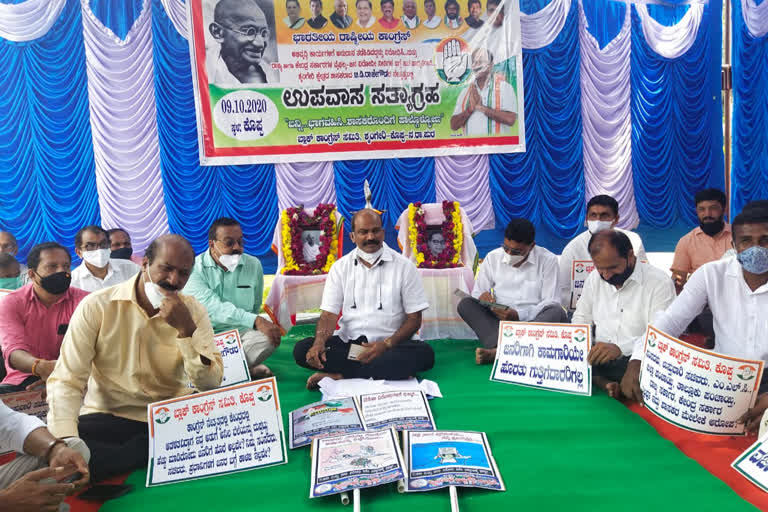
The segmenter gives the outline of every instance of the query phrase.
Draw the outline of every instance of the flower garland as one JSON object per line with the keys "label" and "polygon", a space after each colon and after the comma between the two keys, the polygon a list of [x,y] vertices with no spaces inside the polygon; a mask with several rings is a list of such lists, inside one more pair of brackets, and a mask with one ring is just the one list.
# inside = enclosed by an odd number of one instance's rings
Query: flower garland
{"label": "flower garland", "polygon": [[[302,206],[288,208],[282,212],[281,219],[282,250],[285,263],[281,273],[288,275],[308,275],[328,273],[331,267],[336,260],[339,246],[338,235],[336,227],[336,207],[332,204],[319,204],[315,209],[313,216],[308,215]],[[319,238],[319,254],[314,262],[308,262],[304,260],[301,237],[303,230],[309,227],[318,228],[322,232]]]}
{"label": "flower garland", "polygon": [[441,225],[442,234],[446,243],[442,252],[435,257],[429,249],[427,243],[427,225],[425,219],[425,213],[420,202],[410,204],[408,213],[409,221],[409,240],[418,268],[452,268],[462,266],[460,260],[463,241],[463,226],[461,218],[459,202],[443,201],[442,208],[445,219]]}

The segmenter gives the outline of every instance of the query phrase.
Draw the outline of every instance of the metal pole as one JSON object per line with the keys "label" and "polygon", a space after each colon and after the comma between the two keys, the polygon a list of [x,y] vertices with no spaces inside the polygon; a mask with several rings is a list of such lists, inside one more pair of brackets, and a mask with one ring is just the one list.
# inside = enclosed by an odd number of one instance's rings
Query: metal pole
{"label": "metal pole", "polygon": [[732,101],[732,79],[731,56],[731,10],[730,8],[731,0],[726,0],[723,2],[724,8],[724,16],[725,20],[723,38],[724,52],[721,76],[722,95],[724,118],[724,145],[725,183],[727,202],[726,211],[730,220],[731,190],[731,172],[732,150],[731,131]]}

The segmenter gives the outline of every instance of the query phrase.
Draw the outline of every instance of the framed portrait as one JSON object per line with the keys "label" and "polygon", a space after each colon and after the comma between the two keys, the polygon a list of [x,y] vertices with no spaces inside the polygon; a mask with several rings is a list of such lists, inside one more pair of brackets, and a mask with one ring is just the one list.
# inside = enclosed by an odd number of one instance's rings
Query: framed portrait
{"label": "framed portrait", "polygon": [[432,256],[436,258],[446,249],[446,242],[441,225],[429,225],[426,230],[427,238],[427,247]]}
{"label": "framed portrait", "polygon": [[320,251],[320,238],[322,231],[316,226],[308,227],[302,227],[301,239],[302,243],[302,251],[305,262],[312,263],[316,261]]}

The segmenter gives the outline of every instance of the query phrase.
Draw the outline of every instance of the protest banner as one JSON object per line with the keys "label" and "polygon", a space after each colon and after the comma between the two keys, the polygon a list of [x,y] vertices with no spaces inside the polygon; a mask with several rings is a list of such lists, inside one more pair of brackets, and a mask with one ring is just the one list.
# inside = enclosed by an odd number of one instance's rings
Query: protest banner
{"label": "protest banner", "polygon": [[591,335],[589,326],[576,324],[560,324],[509,322],[501,322],[496,357],[490,379],[494,381],[510,383],[549,390],[589,396],[592,392],[591,377],[591,367],[587,362],[587,357],[591,347]]}
{"label": "protest banner", "polygon": [[251,378],[238,330],[231,330],[220,333],[214,335],[214,340],[218,349],[222,353],[223,367],[223,374],[221,387],[225,387],[245,382],[249,382]]}
{"label": "protest banner", "polygon": [[571,290],[570,309],[575,310],[578,301],[583,291],[585,280],[594,269],[594,263],[590,260],[575,260],[572,262],[571,283]]}
{"label": "protest banner", "polygon": [[393,428],[397,430],[435,430],[435,423],[426,397],[422,391],[396,391],[361,395],[359,398],[362,415],[365,423],[366,429],[370,430],[386,428]]}
{"label": "protest banner", "polygon": [[[47,422],[48,405],[46,400],[42,396],[42,390],[34,390],[30,391],[23,391],[4,394],[0,395],[0,400],[7,406],[14,411],[37,417],[43,422]],[[0,451],[0,456],[13,451]]]}
{"label": "protest banner", "polygon": [[148,405],[149,457],[146,486],[153,486],[221,475],[286,463],[287,457],[276,380],[271,378],[154,403]]}
{"label": "protest banner", "polygon": [[0,395],[0,400],[7,406],[15,411],[37,417],[44,422],[46,422],[48,407],[47,401],[42,396],[42,390],[34,390],[30,391],[23,391],[5,394]]}
{"label": "protest banner", "polygon": [[397,439],[397,433],[392,429],[388,429],[340,435],[331,437],[314,439],[312,443],[312,460],[310,498],[331,495],[354,489],[373,487],[396,482],[404,477],[402,456]]}
{"label": "protest banner", "polygon": [[763,370],[763,362],[726,356],[691,345],[668,335],[649,325],[646,335],[643,361],[641,366],[640,385],[646,407],[661,418],[683,429],[706,434],[723,435],[744,435],[744,425],[736,421],[755,403]]}
{"label": "protest banner", "polygon": [[766,443],[768,440],[768,435],[764,435],[754,443],[730,465],[734,469],[763,491],[768,492],[768,446]]}
{"label": "protest banner", "polygon": [[365,430],[358,406],[353,397],[316,402],[290,412],[290,448],[293,449],[308,445],[316,438],[355,432],[360,432]]}
{"label": "protest banner", "polygon": [[[499,5],[470,13],[468,4],[432,4],[431,13],[421,1],[414,4],[398,0],[387,10],[378,1],[362,6],[344,2],[351,12],[339,16],[333,2],[273,2],[265,0],[188,0],[188,29],[201,165],[210,165],[516,152],[525,151],[523,80],[519,0],[502,0]],[[241,20],[235,27],[230,19]]]}
{"label": "protest banner", "polygon": [[403,436],[406,473],[406,488],[407,492],[418,491],[427,491],[452,486],[481,488],[504,491],[504,484],[490,449],[486,435],[482,432],[454,431],[404,431]]}

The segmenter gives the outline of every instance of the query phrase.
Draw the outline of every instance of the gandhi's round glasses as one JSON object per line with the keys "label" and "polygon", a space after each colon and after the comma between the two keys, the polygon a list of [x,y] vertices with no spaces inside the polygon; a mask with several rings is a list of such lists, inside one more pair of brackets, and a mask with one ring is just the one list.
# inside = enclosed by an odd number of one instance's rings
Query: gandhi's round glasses
{"label": "gandhi's round glasses", "polygon": [[270,34],[269,29],[265,27],[247,26],[239,28],[232,27],[227,25],[222,24],[220,25],[224,27],[239,34],[254,40],[258,34],[262,39],[267,40]]}

